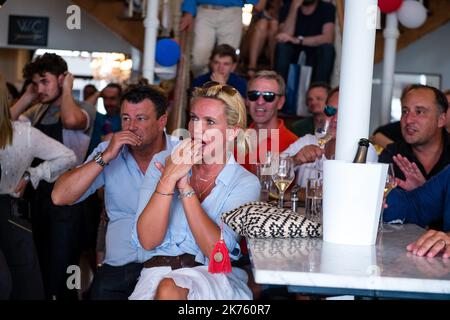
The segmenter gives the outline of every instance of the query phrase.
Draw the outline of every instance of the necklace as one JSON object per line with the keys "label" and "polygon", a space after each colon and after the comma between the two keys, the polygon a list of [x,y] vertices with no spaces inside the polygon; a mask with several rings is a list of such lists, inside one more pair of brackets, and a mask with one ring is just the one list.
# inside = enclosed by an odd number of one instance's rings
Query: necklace
{"label": "necklace", "polygon": [[207,177],[208,178],[214,178],[218,175],[205,175],[206,178],[203,178],[199,176],[201,175],[196,175],[196,179],[198,178],[200,180],[204,182],[208,181]]}
{"label": "necklace", "polygon": [[[198,179],[199,179],[203,181],[207,181],[207,179],[202,179],[197,177],[199,176],[197,174],[195,177],[195,184],[198,194],[199,198],[202,198],[203,194],[212,186],[215,181],[215,179],[212,179],[212,180],[203,191],[200,192],[200,189],[198,183]],[[213,176],[209,176],[211,177],[215,177],[214,174]]]}
{"label": "necklace", "polygon": [[[195,186],[198,193],[199,200],[200,199],[202,199],[203,194],[205,194],[211,187],[215,182],[216,178],[219,174],[221,171],[221,170],[216,173],[217,174],[209,175],[205,175],[203,176],[207,178],[202,178],[200,175],[198,170],[196,170],[197,174],[195,176]],[[211,180],[211,181],[203,190],[202,192],[200,188],[199,189],[199,184],[198,180],[200,180],[204,182]]]}

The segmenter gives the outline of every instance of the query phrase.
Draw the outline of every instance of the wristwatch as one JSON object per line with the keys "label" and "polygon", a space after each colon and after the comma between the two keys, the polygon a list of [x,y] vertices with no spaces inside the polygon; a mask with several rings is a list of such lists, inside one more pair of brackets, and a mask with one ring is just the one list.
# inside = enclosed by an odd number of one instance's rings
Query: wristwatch
{"label": "wristwatch", "polygon": [[31,178],[30,173],[27,171],[25,171],[22,177],[25,181],[29,182]]}
{"label": "wristwatch", "polygon": [[103,154],[104,153],[101,152],[97,153],[94,157],[94,161],[98,164],[103,167],[107,165],[108,163],[105,162],[103,158],[102,159]]}
{"label": "wristwatch", "polygon": [[300,36],[297,36],[297,38],[299,41],[298,45],[302,45],[304,38],[302,35],[298,35]]}

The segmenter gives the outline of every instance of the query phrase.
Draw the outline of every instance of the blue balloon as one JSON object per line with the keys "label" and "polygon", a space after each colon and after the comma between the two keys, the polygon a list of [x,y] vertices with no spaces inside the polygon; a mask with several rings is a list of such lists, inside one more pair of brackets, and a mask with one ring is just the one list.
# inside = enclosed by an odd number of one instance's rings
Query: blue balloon
{"label": "blue balloon", "polygon": [[162,39],[157,41],[155,58],[157,63],[162,66],[170,66],[175,65],[178,61],[180,57],[181,52],[179,44],[175,41],[171,39]]}

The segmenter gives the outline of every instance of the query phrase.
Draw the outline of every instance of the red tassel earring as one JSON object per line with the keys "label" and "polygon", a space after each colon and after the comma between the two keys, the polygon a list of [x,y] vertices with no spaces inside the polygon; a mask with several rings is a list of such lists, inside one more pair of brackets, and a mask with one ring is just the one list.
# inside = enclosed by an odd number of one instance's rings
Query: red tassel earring
{"label": "red tassel earring", "polygon": [[223,231],[221,227],[220,240],[216,243],[214,248],[211,254],[208,268],[208,272],[213,273],[230,273],[232,270],[231,263],[228,250],[224,241],[223,236]]}

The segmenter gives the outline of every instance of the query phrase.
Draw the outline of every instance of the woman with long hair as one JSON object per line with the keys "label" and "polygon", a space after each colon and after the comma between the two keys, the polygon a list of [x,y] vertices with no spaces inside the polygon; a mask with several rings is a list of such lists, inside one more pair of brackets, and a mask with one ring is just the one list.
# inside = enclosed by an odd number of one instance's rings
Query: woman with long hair
{"label": "woman with long hair", "polygon": [[[75,163],[76,158],[73,152],[60,143],[48,137],[33,127],[28,123],[11,121],[6,85],[0,74],[0,202],[0,250],[4,255],[10,271],[12,280],[12,290],[8,294],[11,299],[40,299],[44,297],[40,270],[36,255],[30,226],[27,220],[22,216],[27,214],[20,211],[24,206],[19,205],[21,196],[29,181],[35,189],[41,180],[52,182],[62,173],[70,168]],[[35,167],[29,167],[35,157],[46,161]]]}

